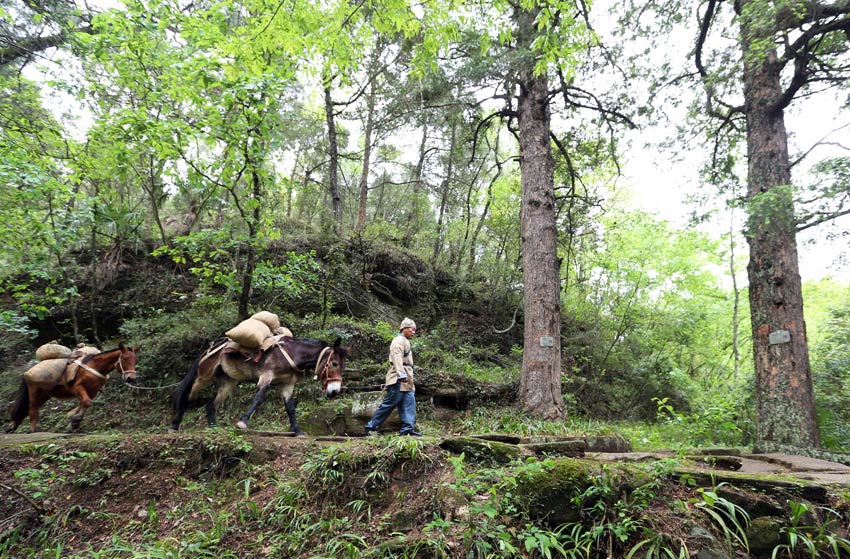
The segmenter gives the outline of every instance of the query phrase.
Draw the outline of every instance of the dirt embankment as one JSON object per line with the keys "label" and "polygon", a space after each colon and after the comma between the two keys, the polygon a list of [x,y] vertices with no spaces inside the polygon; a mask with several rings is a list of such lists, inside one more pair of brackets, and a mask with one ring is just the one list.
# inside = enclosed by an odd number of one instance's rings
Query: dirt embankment
{"label": "dirt embankment", "polygon": [[[498,557],[537,557],[539,551],[514,556],[507,550],[550,528],[553,517],[599,539],[586,544],[614,549],[613,557],[625,556],[645,533],[655,533],[665,545],[709,550],[724,558],[737,543],[724,541],[725,530],[741,527],[741,539],[752,538],[751,557],[768,557],[781,542],[789,500],[810,505],[805,521],[823,527],[824,533],[846,538],[846,491],[850,484],[850,467],[792,455],[742,455],[723,451],[685,457],[664,453],[598,452],[576,458],[539,458],[504,462],[489,459],[480,438],[464,460],[457,451],[447,452],[446,439],[383,436],[373,439],[334,437],[298,438],[239,432],[226,428],[171,434],[88,435],[26,434],[0,436],[0,552],[3,557],[90,557],[95,552],[111,557],[337,557],[463,557],[505,544]],[[747,514],[718,526],[704,510],[719,501]],[[607,530],[626,530],[623,541],[605,541]],[[615,510],[633,523],[610,520]]]}

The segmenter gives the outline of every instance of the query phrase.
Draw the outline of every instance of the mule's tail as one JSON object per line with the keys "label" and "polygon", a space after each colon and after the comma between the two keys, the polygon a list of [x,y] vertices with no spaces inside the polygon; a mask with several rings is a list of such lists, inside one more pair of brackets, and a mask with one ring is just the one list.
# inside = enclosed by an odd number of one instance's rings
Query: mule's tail
{"label": "mule's tail", "polygon": [[187,409],[189,402],[189,397],[193,385],[198,375],[198,370],[202,357],[196,360],[184,378],[180,383],[173,396],[172,401],[173,410],[181,415]]}
{"label": "mule's tail", "polygon": [[29,392],[26,382],[22,378],[20,386],[10,410],[10,417],[13,424],[8,428],[7,432],[11,432],[15,430],[23,420],[28,416],[30,403]]}

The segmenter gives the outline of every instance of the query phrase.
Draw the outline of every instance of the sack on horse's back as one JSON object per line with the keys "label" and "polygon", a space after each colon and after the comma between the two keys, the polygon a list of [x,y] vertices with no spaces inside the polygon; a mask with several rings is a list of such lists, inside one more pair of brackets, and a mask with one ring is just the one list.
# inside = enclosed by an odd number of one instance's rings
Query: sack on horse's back
{"label": "sack on horse's back", "polygon": [[272,332],[276,329],[281,327],[281,324],[278,315],[268,311],[261,311],[256,313],[250,317],[251,319],[258,320],[266,325]]}
{"label": "sack on horse's back", "polygon": [[51,388],[55,385],[63,382],[63,375],[69,359],[62,358],[60,359],[49,359],[41,361],[22,374],[28,384],[46,388]]}
{"label": "sack on horse's back", "polygon": [[252,349],[261,346],[264,340],[271,335],[271,329],[262,321],[250,318],[241,322],[235,327],[225,332],[226,336],[243,347]]}
{"label": "sack on horse's back", "polygon": [[71,353],[71,349],[58,343],[58,341],[54,340],[42,345],[35,351],[35,356],[38,361],[43,361],[53,359],[66,359],[70,357]]}
{"label": "sack on horse's back", "polygon": [[101,353],[101,350],[95,347],[91,346],[85,346],[84,344],[80,344],[70,353],[69,358],[72,359],[78,359],[83,358],[89,355],[95,355]]}
{"label": "sack on horse's back", "polygon": [[273,336],[278,337],[288,337],[293,338],[294,336],[292,332],[287,327],[280,326],[272,330]]}
{"label": "sack on horse's back", "polygon": [[65,381],[69,383],[74,380],[79,369],[79,365],[73,362],[76,360],[83,360],[86,356],[100,354],[101,350],[95,347],[79,344],[71,353],[68,362],[68,366],[65,375]]}

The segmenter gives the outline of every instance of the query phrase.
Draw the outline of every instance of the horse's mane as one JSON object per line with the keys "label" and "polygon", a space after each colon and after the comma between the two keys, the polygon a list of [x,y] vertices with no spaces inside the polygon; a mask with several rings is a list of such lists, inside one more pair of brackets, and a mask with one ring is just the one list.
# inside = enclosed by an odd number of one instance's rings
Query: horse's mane
{"label": "horse's mane", "polygon": [[304,343],[322,348],[323,347],[328,347],[330,344],[321,340],[316,339],[304,338],[291,338],[295,341],[299,342]]}
{"label": "horse's mane", "polygon": [[102,356],[109,353],[119,351],[122,349],[119,347],[114,349],[106,351],[102,351],[102,352],[95,354],[89,354],[84,356],[81,362],[86,363],[93,358],[98,356]]}

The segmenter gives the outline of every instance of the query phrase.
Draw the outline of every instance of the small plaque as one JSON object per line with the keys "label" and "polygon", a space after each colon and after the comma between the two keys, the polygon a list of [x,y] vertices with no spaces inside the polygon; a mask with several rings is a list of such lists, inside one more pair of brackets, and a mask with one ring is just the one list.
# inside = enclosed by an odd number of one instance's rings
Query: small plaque
{"label": "small plaque", "polygon": [[540,347],[554,347],[554,338],[551,336],[544,336],[540,338]]}
{"label": "small plaque", "polygon": [[791,336],[789,330],[776,330],[778,331],[770,332],[768,340],[770,345],[774,345],[791,342]]}

